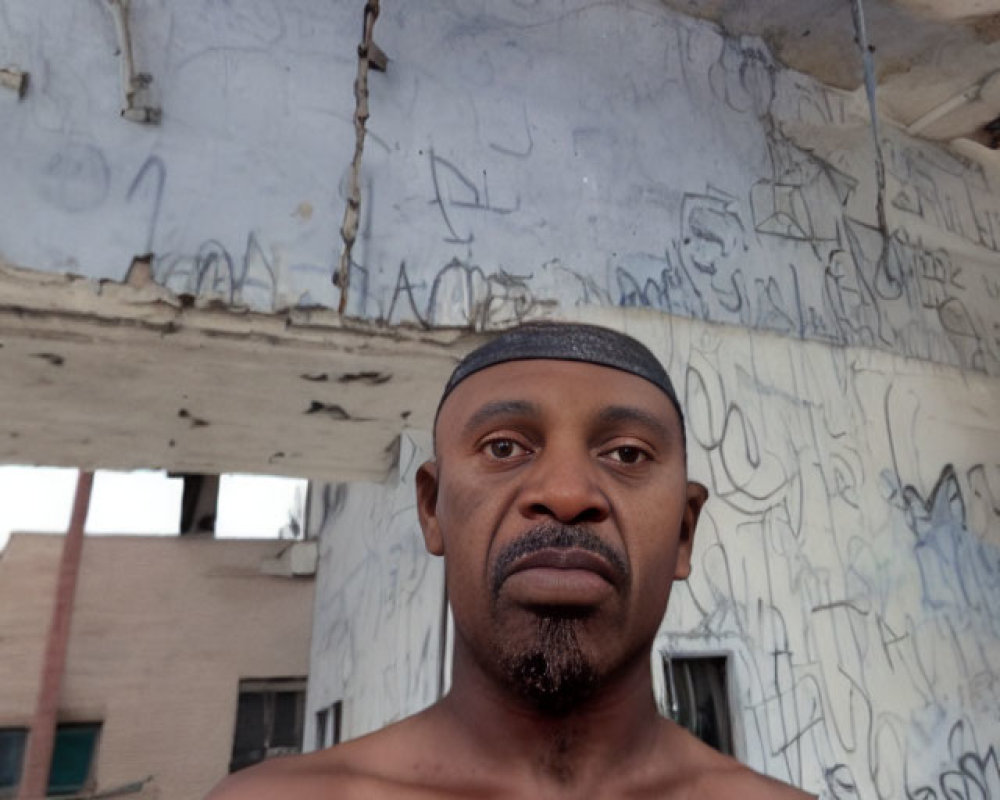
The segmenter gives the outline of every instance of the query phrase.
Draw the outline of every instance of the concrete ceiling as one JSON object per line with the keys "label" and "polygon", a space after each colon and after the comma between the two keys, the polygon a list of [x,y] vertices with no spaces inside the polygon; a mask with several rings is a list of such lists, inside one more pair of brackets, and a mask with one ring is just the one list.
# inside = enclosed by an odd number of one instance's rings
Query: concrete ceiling
{"label": "concrete ceiling", "polygon": [[[869,44],[873,48],[880,112],[915,135],[940,141],[963,137],[987,144],[983,126],[1000,116],[1000,0],[861,0]],[[762,36],[782,62],[827,84],[850,91],[864,91],[864,74],[852,16],[852,0],[663,0],[668,5],[685,14],[713,20],[730,33]]]}

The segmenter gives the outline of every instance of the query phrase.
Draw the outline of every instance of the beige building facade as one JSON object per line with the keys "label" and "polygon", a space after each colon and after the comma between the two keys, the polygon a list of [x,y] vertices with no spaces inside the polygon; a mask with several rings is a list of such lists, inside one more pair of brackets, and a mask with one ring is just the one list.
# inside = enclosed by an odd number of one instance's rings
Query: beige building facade
{"label": "beige building facade", "polygon": [[[303,693],[308,670],[313,591],[313,579],[263,574],[290,542],[88,535],[85,541],[60,702],[59,730],[96,723],[96,742],[85,790],[97,794],[120,790],[125,797],[198,800],[227,773],[232,758],[240,694],[256,693],[256,707],[273,723],[277,694],[294,701],[284,706],[300,717],[286,722],[301,727],[302,702],[295,703],[292,693]],[[35,709],[63,541],[61,536],[16,534],[0,556],[0,732],[29,729]]]}

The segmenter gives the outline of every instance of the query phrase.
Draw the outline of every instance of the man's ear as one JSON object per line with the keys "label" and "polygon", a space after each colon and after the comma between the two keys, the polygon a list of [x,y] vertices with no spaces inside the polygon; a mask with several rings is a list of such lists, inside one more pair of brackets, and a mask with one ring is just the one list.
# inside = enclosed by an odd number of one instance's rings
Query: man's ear
{"label": "man's ear", "polygon": [[689,577],[691,570],[691,561],[695,529],[701,510],[709,495],[708,489],[701,483],[689,481],[686,488],[686,502],[680,526],[677,558],[674,580],[685,580]]}
{"label": "man's ear", "polygon": [[430,460],[421,465],[416,474],[416,494],[418,515],[427,551],[432,554],[440,556],[444,554],[444,547],[437,516],[438,478],[438,465],[436,461]]}

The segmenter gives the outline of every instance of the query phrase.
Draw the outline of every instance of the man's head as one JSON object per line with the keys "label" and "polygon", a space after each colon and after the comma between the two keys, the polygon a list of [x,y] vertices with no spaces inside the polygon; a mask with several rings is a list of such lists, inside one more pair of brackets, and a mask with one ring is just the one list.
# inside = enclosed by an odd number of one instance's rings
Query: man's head
{"label": "man's head", "polygon": [[687,481],[682,417],[673,388],[662,366],[644,346],[623,334],[590,326],[550,323],[524,326],[504,334],[463,359],[446,387],[435,424],[435,460],[422,466],[417,476],[418,510],[428,550],[446,557],[447,583],[456,623],[456,655],[473,659],[481,671],[548,714],[566,713],[624,670],[648,667],[647,653],[663,614],[673,580],[688,577],[694,527],[706,494],[704,487]]}

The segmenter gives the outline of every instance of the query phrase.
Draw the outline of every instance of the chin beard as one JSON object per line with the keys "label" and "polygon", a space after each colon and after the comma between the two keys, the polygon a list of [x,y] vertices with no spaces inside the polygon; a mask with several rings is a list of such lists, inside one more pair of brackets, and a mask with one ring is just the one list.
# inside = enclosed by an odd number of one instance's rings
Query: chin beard
{"label": "chin beard", "polygon": [[597,683],[597,670],[581,650],[575,629],[580,619],[566,616],[538,616],[535,639],[519,650],[501,655],[500,663],[510,687],[542,714],[549,716],[563,716],[575,709],[592,695]]}

